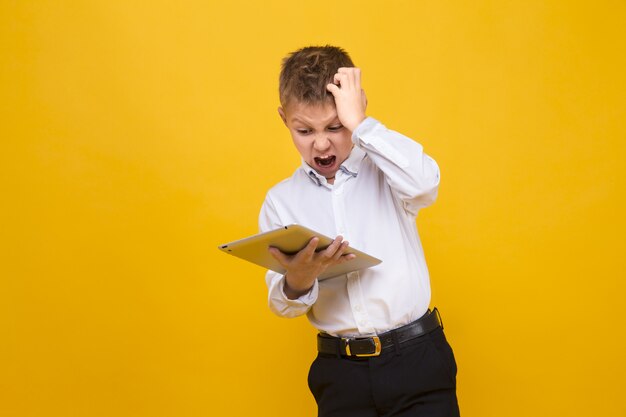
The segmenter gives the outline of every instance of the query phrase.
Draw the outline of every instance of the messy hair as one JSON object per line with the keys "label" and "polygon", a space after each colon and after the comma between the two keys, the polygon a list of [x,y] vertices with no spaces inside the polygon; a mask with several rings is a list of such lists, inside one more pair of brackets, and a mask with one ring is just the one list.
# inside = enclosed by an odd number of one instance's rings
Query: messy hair
{"label": "messy hair", "polygon": [[279,80],[279,93],[281,105],[285,108],[292,100],[307,104],[317,104],[333,99],[332,94],[326,90],[327,84],[332,83],[334,76],[340,67],[355,67],[347,52],[341,48],[327,45],[325,46],[311,46],[303,48],[291,53],[283,59]]}

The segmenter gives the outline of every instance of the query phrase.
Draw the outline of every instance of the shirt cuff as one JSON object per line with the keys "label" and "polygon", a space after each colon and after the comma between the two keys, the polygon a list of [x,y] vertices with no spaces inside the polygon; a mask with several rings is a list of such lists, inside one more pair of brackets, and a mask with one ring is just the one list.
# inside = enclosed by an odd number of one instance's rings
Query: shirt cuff
{"label": "shirt cuff", "polygon": [[278,287],[280,291],[283,298],[283,302],[287,304],[286,305],[295,307],[300,306],[309,306],[313,305],[316,301],[318,297],[319,291],[319,284],[317,278],[314,283],[314,284],[310,290],[296,299],[290,299],[285,295],[284,290],[285,280],[285,276],[283,275],[278,283]]}
{"label": "shirt cuff", "polygon": [[356,145],[358,145],[359,140],[365,135],[373,130],[380,122],[372,117],[366,117],[354,130],[352,133],[352,142]]}

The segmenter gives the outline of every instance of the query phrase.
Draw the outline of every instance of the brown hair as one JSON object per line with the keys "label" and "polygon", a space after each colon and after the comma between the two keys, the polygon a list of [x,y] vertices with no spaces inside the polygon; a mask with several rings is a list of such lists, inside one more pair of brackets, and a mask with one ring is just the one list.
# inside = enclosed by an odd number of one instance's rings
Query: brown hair
{"label": "brown hair", "polygon": [[292,99],[302,103],[311,104],[322,103],[328,100],[332,100],[332,94],[326,90],[326,85],[333,82],[333,78],[340,67],[355,67],[347,52],[341,48],[327,45],[325,46],[313,46],[305,47],[291,53],[283,59],[279,80],[279,93],[281,105],[285,108]]}

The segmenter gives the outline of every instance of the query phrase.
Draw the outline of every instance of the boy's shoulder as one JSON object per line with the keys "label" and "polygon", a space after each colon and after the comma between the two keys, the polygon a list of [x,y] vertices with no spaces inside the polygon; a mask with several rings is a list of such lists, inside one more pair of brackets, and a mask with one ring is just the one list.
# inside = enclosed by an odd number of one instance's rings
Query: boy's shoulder
{"label": "boy's shoulder", "polygon": [[302,167],[298,167],[291,176],[284,179],[277,183],[268,190],[267,195],[270,196],[285,196],[291,194],[295,188],[301,188],[303,180],[309,181],[303,168]]}

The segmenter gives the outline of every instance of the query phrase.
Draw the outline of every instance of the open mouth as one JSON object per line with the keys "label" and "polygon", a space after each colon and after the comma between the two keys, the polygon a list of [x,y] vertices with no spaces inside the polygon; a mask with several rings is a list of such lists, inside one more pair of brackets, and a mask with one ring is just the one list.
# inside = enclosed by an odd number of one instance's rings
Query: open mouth
{"label": "open mouth", "polygon": [[314,160],[316,164],[320,167],[325,168],[332,166],[334,164],[336,157],[332,155],[329,156],[315,157]]}

